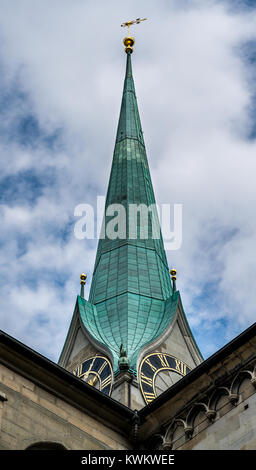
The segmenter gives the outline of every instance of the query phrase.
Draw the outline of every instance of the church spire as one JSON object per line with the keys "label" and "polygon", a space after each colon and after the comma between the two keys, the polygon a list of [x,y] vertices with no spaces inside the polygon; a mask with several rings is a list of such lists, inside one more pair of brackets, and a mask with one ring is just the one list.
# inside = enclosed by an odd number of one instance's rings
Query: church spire
{"label": "church spire", "polygon": [[[197,363],[199,354],[183,311],[179,291],[177,291],[174,276],[171,280],[159,222],[136,96],[132,70],[131,56],[135,40],[129,36],[124,41],[126,56],[126,67],[120,113],[119,117],[100,239],[98,245],[88,302],[83,295],[83,289],[78,297],[72,324],[59,362],[64,363],[70,357],[72,367],[72,355],[69,348],[72,343],[74,352],[81,348],[82,341],[80,336],[75,337],[77,325],[80,324],[86,338],[83,351],[87,351],[86,341],[90,342],[96,350],[108,356],[112,361],[114,372],[119,373],[123,367],[124,362],[130,373],[137,374],[139,357],[148,349],[164,344],[170,354],[184,344],[182,361],[193,356],[192,363]],[[129,26],[135,22],[127,22],[124,26]],[[122,345],[122,355],[120,359],[120,345]]]}
{"label": "church spire", "polygon": [[[155,200],[138,108],[132,71],[131,51],[127,50],[126,70],[111,172],[109,181],[102,232],[104,238],[99,240],[89,299],[88,303],[81,299],[80,313],[86,328],[110,349],[116,364],[118,364],[120,343],[124,345],[131,367],[135,367],[137,355],[142,346],[161,334],[172,319],[172,315],[165,303],[172,297],[172,286],[159,223],[156,212],[147,211],[147,221],[141,213],[135,215],[137,224],[135,233],[130,234],[131,222],[131,209],[142,207],[147,210],[151,207],[155,208]],[[117,237],[109,235],[108,228],[115,218],[113,213],[109,214],[109,208],[118,203],[124,208],[125,215],[121,214],[117,222],[124,226],[120,237],[120,229]],[[153,239],[154,223],[160,236]],[[90,310],[87,305],[93,306]],[[89,314],[84,311],[91,310]]]}

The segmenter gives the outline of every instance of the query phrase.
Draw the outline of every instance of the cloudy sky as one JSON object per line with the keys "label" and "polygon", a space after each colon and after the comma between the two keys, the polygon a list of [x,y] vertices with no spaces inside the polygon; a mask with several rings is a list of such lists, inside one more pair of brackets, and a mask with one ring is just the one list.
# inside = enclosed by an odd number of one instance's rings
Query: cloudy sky
{"label": "cloudy sky", "polygon": [[183,203],[183,242],[180,250],[167,252],[169,266],[178,268],[177,286],[181,292],[184,308],[195,337],[205,359],[253,323],[256,317],[256,219],[255,215],[256,141],[256,1],[215,0],[131,0],[128,5],[117,0],[0,0],[0,224],[0,295],[1,301],[0,328],[52,360],[57,361],[63,345],[80,287],[79,278],[81,271],[87,273],[86,297],[88,295],[97,241],[77,240],[74,235],[74,208],[81,203],[95,204],[97,195],[106,195],[121,99],[126,59],[122,43],[125,31],[119,25],[124,21],[146,16],[148,20],[132,29],[137,43],[132,59],[137,97],[157,203]]}

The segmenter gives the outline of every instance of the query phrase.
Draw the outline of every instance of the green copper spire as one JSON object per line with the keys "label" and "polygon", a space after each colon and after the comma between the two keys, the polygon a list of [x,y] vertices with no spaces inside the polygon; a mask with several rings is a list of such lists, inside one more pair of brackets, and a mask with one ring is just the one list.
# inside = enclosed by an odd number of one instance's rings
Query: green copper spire
{"label": "green copper spire", "polygon": [[131,52],[127,52],[127,58],[126,71],[124,85],[122,101],[118,127],[116,141],[116,143],[120,142],[125,139],[131,139],[136,140],[145,147],[142,129],[138,110],[136,97],[134,83],[132,73],[131,56]]}
{"label": "green copper spire", "polygon": [[[132,205],[143,205],[147,207],[155,205],[155,200],[147,158],[132,74],[131,52],[128,48],[122,101],[109,183],[102,231],[106,237],[99,240],[89,299],[88,303],[83,297],[78,297],[80,317],[87,331],[98,341],[110,350],[114,359],[114,366],[117,370],[121,344],[125,350],[131,367],[135,371],[137,356],[142,347],[162,334],[172,320],[177,305],[178,293],[173,294],[169,271],[158,219],[154,219],[160,235],[157,239],[152,237],[153,231],[152,226],[154,217],[150,211],[148,219],[138,216],[137,237],[131,236],[129,210]],[[108,224],[115,219],[116,213],[109,214],[108,209],[113,204],[121,204],[124,211],[118,220],[122,226],[121,234],[117,223],[117,237],[108,235]],[[145,230],[149,232],[145,239]]]}

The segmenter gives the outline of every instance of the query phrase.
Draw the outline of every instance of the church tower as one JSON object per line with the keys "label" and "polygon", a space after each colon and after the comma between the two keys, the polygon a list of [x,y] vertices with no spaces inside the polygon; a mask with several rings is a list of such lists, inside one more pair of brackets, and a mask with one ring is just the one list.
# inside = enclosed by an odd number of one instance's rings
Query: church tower
{"label": "church tower", "polygon": [[[202,357],[188,324],[182,305],[180,292],[176,290],[176,270],[169,270],[155,204],[155,200],[138,108],[132,71],[131,57],[135,40],[129,34],[124,40],[126,56],[126,68],[121,107],[106,201],[105,210],[88,300],[84,298],[85,273],[81,275],[81,291],[77,298],[73,316],[64,346],[59,360],[59,364],[93,386],[132,409],[139,409],[151,402],[160,394],[202,362]],[[129,28],[132,22],[123,24]]]}

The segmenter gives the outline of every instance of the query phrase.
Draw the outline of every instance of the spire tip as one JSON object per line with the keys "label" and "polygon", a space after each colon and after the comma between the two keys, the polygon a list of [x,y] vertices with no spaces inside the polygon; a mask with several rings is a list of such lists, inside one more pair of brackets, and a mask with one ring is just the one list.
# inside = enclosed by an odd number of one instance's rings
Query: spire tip
{"label": "spire tip", "polygon": [[86,283],[86,281],[87,275],[83,273],[80,275],[80,283],[81,285]]}
{"label": "spire tip", "polygon": [[130,52],[131,54],[133,51],[133,46],[135,42],[134,38],[130,36],[130,26],[132,25],[141,23],[141,22],[146,20],[148,18],[137,18],[136,20],[128,21],[121,24],[121,27],[127,27],[128,29],[128,36],[124,38],[123,42],[126,47],[125,50],[126,53]]}
{"label": "spire tip", "polygon": [[135,42],[134,38],[133,38],[129,36],[124,38],[123,43],[126,47],[125,48],[125,52],[128,53],[128,52],[132,53],[133,51],[133,47]]}
{"label": "spire tip", "polygon": [[80,285],[81,283],[80,295],[83,299],[84,297],[84,287],[86,283],[86,281],[87,275],[84,273],[83,272],[80,276]]}
{"label": "spire tip", "polygon": [[175,293],[176,289],[176,282],[177,278],[176,276],[177,272],[176,269],[172,268],[170,271],[170,275],[172,276],[171,278],[173,286],[173,290]]}

